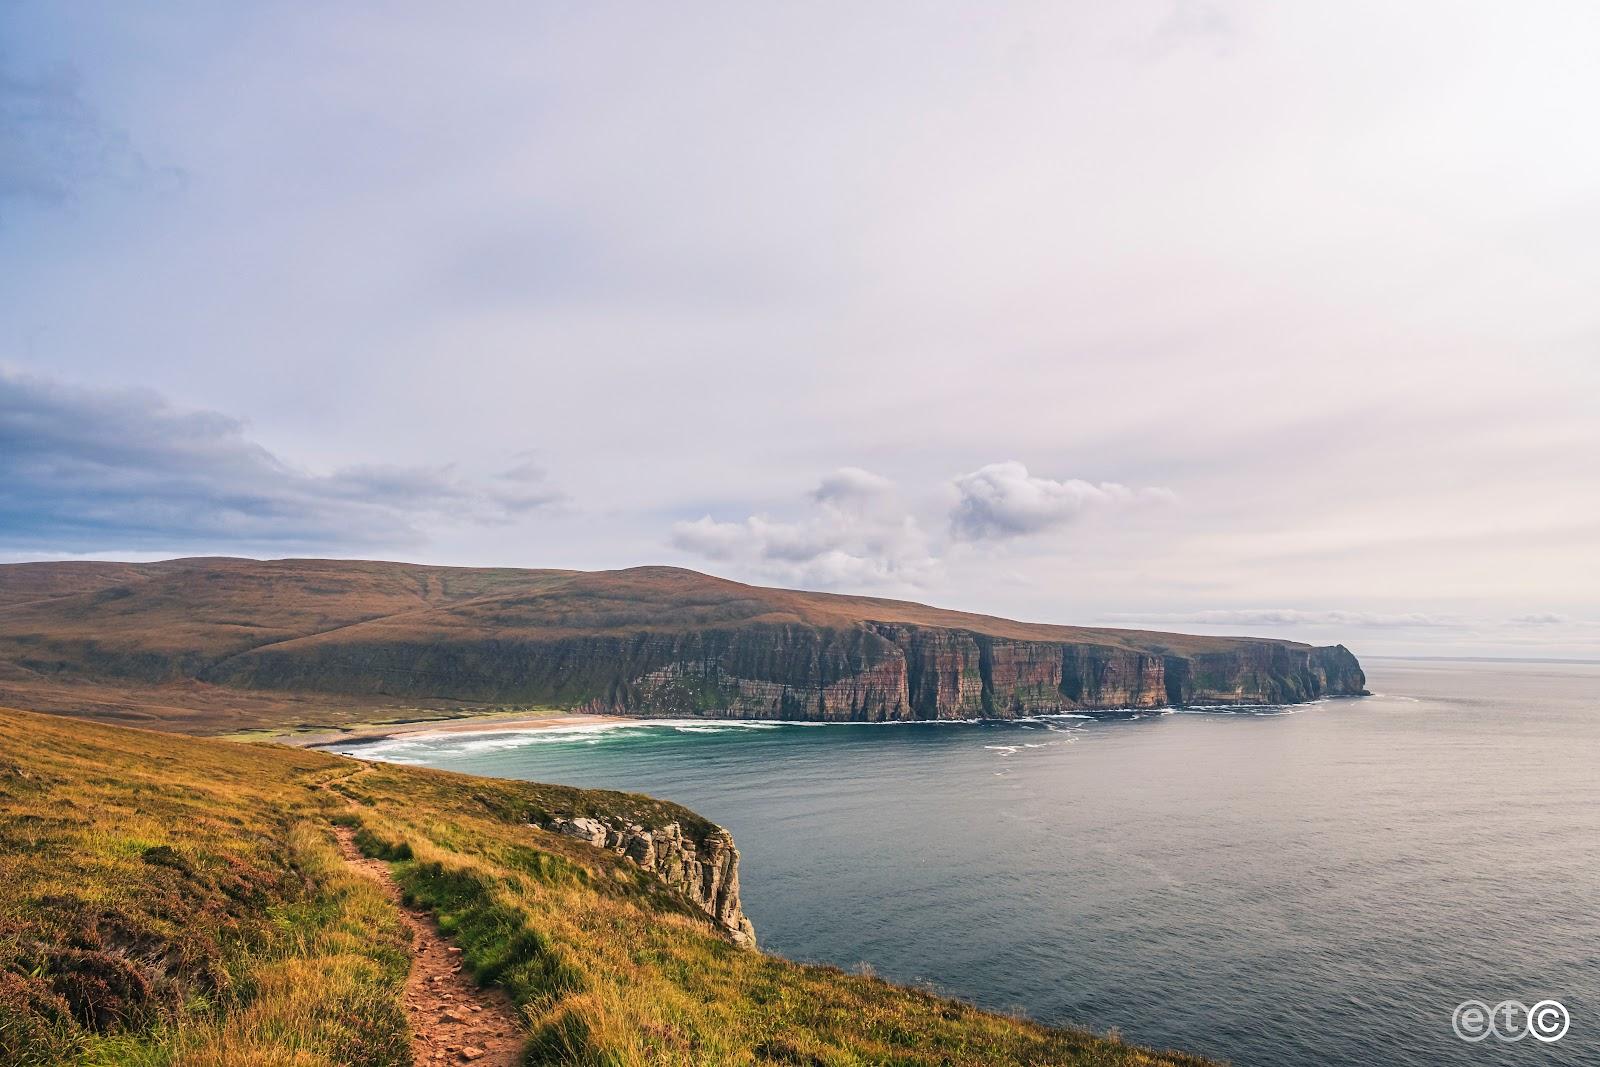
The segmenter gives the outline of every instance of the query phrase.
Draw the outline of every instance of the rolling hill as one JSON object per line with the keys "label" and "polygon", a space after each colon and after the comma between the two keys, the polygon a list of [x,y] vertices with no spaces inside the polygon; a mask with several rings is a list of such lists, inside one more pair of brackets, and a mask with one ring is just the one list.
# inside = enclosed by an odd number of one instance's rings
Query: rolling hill
{"label": "rolling hill", "polygon": [[610,572],[459,568],[358,561],[197,558],[142,564],[76,562],[0,565],[0,698],[46,710],[206,733],[285,724],[355,722],[399,708],[461,710],[534,706],[633,714],[864,721],[1017,716],[1041,712],[1227,703],[1281,703],[1364,691],[1360,664],[1343,646],[1316,648],[1292,642],[1030,624],[892,600],[754,587],[678,568],[644,567]]}

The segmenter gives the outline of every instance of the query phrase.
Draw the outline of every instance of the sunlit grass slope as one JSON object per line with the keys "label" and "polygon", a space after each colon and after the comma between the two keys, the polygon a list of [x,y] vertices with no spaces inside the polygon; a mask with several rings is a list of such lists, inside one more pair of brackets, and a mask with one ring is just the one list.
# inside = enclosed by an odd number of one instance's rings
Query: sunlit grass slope
{"label": "sunlit grass slope", "polygon": [[359,827],[358,842],[386,860],[408,895],[435,911],[480,980],[502,984],[519,1004],[529,1027],[528,1063],[577,1064],[1200,1064],[1200,1059],[1146,1051],[1077,1031],[1051,1029],[864,977],[735,948],[689,903],[626,860],[526,825],[555,813],[602,815],[656,827],[675,820],[691,835],[709,826],[683,808],[639,796],[488,780],[420,769],[366,765],[320,753],[169,736],[0,710],[0,1064],[397,1065],[410,1061],[401,991],[409,962],[404,926],[382,891],[343,864],[328,829],[336,822]]}

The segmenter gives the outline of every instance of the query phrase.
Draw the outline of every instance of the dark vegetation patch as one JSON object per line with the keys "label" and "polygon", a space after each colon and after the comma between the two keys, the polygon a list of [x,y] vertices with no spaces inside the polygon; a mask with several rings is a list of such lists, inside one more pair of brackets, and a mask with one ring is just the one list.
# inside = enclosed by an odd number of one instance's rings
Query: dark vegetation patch
{"label": "dark vegetation patch", "polygon": [[355,839],[356,845],[365,855],[392,862],[409,860],[413,858],[411,847],[403,841],[398,842],[385,840],[366,828],[358,829]]}
{"label": "dark vegetation patch", "polygon": [[325,799],[295,781],[295,771],[328,771],[329,758],[124,732],[0,711],[0,748],[13,754],[0,764],[0,893],[0,1065],[39,1067],[87,1058],[113,1065],[132,1047],[164,1048],[174,1056],[199,1035],[224,1025],[207,1040],[235,1042],[239,1054],[262,1051],[256,1038],[226,1034],[227,1013],[256,1012],[269,1024],[273,999],[282,995],[272,971],[312,963],[329,950],[330,932],[361,928],[371,962],[367,972],[325,982],[320,994],[328,1003],[361,1002],[379,989],[383,1003],[365,1005],[372,1023],[303,1028],[299,1037],[311,1050],[344,1047],[361,1062],[402,1062],[409,1051],[403,1039],[391,1060],[360,1059],[359,1047],[393,1044],[388,1032],[406,1033],[393,993],[406,966],[380,916],[350,914],[357,899],[303,823]]}

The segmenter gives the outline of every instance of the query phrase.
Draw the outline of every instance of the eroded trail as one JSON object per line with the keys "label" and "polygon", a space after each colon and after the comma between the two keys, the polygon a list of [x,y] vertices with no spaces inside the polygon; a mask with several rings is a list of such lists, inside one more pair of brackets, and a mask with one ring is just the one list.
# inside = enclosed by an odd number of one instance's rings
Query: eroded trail
{"label": "eroded trail", "polygon": [[419,1067],[442,1063],[471,1063],[484,1067],[516,1067],[524,1040],[520,1018],[511,1000],[499,989],[478,987],[463,967],[460,951],[440,935],[432,917],[422,910],[405,907],[400,890],[384,862],[362,855],[349,828],[334,827],[341,850],[349,862],[383,885],[412,930],[413,962],[404,993],[413,1032],[413,1056]]}

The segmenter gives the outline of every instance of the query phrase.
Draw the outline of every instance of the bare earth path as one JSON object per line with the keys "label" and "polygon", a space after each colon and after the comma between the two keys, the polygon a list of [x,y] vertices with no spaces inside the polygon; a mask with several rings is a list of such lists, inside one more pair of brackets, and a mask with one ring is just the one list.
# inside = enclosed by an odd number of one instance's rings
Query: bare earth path
{"label": "bare earth path", "polygon": [[413,1032],[413,1056],[419,1067],[437,1064],[472,1063],[478,1067],[516,1067],[524,1041],[520,1019],[512,1002],[500,989],[478,987],[463,969],[460,951],[441,937],[433,920],[426,912],[404,906],[401,891],[383,862],[363,856],[355,844],[353,831],[344,827],[334,827],[342,852],[351,864],[382,884],[411,928],[413,939],[413,963],[404,994]]}

